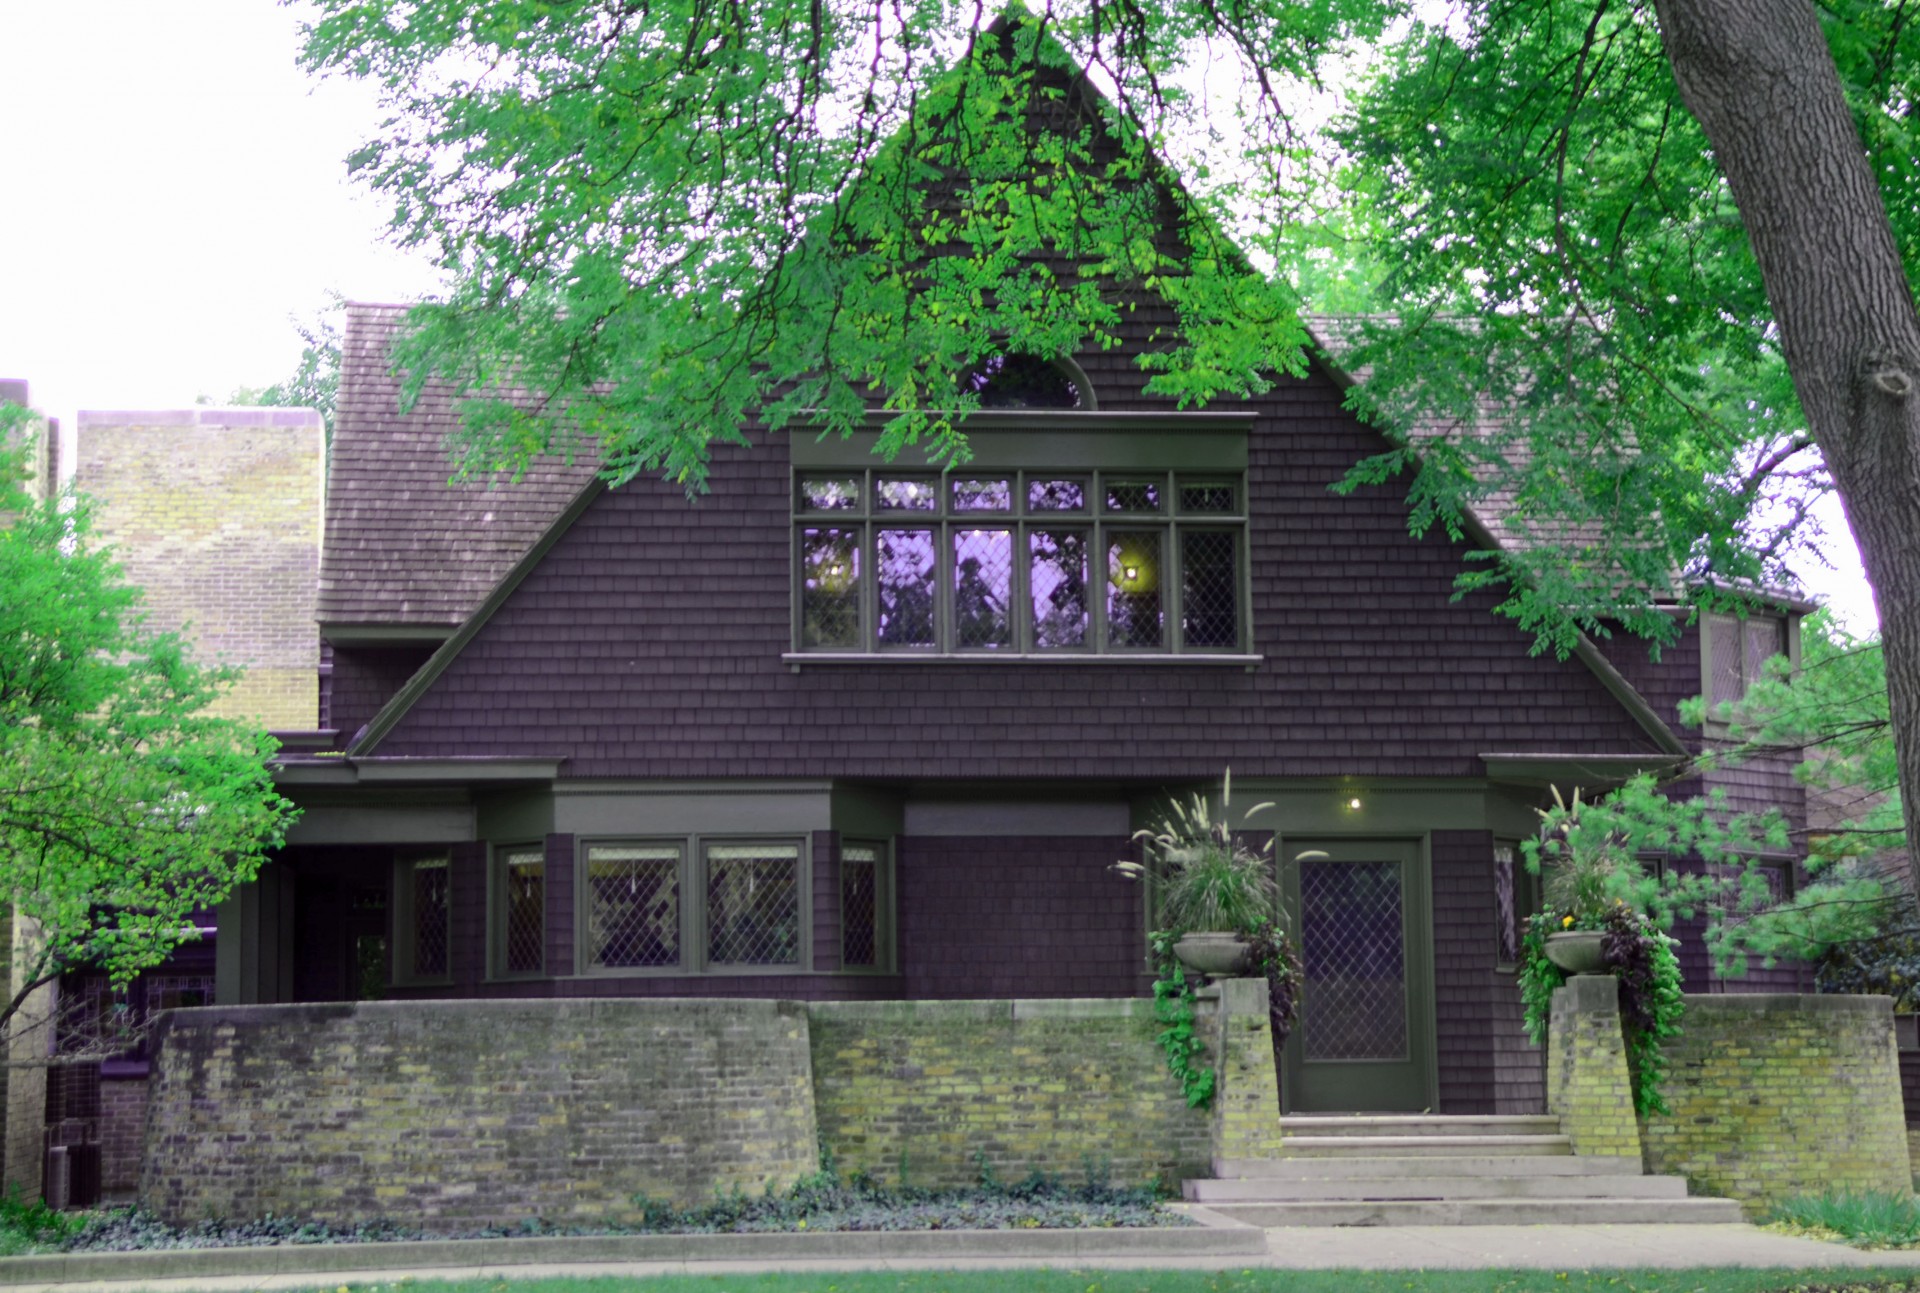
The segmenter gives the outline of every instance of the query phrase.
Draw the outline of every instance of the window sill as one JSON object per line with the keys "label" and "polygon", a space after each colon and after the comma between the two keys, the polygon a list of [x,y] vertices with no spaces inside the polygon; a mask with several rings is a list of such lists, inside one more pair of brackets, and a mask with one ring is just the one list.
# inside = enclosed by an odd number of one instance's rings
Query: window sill
{"label": "window sill", "polygon": [[852,665],[958,665],[963,666],[1025,664],[1095,667],[1136,666],[1219,666],[1242,667],[1250,670],[1264,662],[1263,654],[1067,653],[951,653],[890,651],[886,652],[783,652],[782,661],[798,672],[803,665],[847,666]]}

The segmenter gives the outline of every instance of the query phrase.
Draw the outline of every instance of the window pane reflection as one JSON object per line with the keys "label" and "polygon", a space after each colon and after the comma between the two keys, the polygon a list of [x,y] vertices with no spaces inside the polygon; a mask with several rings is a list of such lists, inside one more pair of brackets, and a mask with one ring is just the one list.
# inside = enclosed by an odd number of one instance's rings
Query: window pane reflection
{"label": "window pane reflection", "polygon": [[935,539],[931,530],[879,530],[876,537],[877,634],[880,645],[930,648],[935,642]]}
{"label": "window pane reflection", "polygon": [[1030,576],[1035,648],[1040,649],[1076,648],[1086,646],[1089,617],[1087,587],[1087,534],[1083,531],[1030,531]]}
{"label": "window pane reflection", "polygon": [[1158,531],[1111,532],[1108,544],[1108,582],[1107,613],[1109,640],[1113,646],[1124,648],[1158,648],[1163,642],[1163,614],[1161,584],[1162,535]]}
{"label": "window pane reflection", "polygon": [[955,644],[960,648],[1004,647],[1011,644],[1011,614],[1012,532],[1003,530],[957,530],[953,533],[954,561],[953,607]]}
{"label": "window pane reflection", "polygon": [[837,528],[806,528],[801,534],[802,589],[802,644],[811,648],[857,648],[859,640],[859,554],[856,530]]}

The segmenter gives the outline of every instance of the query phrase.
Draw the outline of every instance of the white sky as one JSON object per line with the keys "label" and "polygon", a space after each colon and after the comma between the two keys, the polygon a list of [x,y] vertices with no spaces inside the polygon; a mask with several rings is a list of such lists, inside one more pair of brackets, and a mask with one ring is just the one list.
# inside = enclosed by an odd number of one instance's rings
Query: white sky
{"label": "white sky", "polygon": [[[295,64],[299,14],[267,0],[0,0],[0,377],[28,379],[34,404],[71,430],[77,409],[175,408],[290,376],[302,345],[287,316],[311,317],[334,289],[353,301],[405,301],[432,291],[439,278],[429,263],[381,243],[385,211],[348,187],[343,158],[369,134],[377,118],[371,94],[353,84],[312,82]],[[1858,630],[1874,624],[1871,600],[1836,505],[1827,524],[1839,571],[1806,570],[1802,577]]]}

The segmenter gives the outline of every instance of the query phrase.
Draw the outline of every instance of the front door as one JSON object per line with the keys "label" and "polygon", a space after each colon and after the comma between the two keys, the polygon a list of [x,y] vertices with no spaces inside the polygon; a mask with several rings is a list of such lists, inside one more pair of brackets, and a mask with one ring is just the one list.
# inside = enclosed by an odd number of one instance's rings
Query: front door
{"label": "front door", "polygon": [[1299,939],[1304,972],[1299,1017],[1286,1047],[1281,1096],[1287,1112],[1418,1112],[1434,1105],[1433,1017],[1427,877],[1419,844],[1409,840],[1286,839],[1280,845],[1285,896]]}

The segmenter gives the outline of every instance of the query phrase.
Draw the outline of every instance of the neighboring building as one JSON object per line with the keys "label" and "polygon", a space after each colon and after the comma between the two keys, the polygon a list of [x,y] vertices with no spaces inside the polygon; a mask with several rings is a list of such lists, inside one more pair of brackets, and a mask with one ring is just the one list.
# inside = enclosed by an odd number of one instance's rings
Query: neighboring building
{"label": "neighboring building", "polygon": [[[142,607],[153,629],[185,631],[199,662],[235,666],[243,673],[212,711],[275,730],[311,731],[316,725],[321,672],[315,624],[324,470],[321,416],[308,408],[198,408],[166,411],[79,413],[72,486],[91,501],[94,541],[112,546],[127,580],[143,590]],[[49,1193],[76,1203],[128,1195],[136,1187],[149,1058],[142,1048],[101,1062],[67,1063],[47,1069],[43,1115]],[[124,1010],[141,1019],[170,1007],[213,1004],[217,941],[212,912],[198,920],[203,934],[116,996],[102,975],[68,974],[60,985],[63,1048],[89,1048],[91,1022]],[[34,1121],[22,1105],[9,1113],[13,1126]]]}

